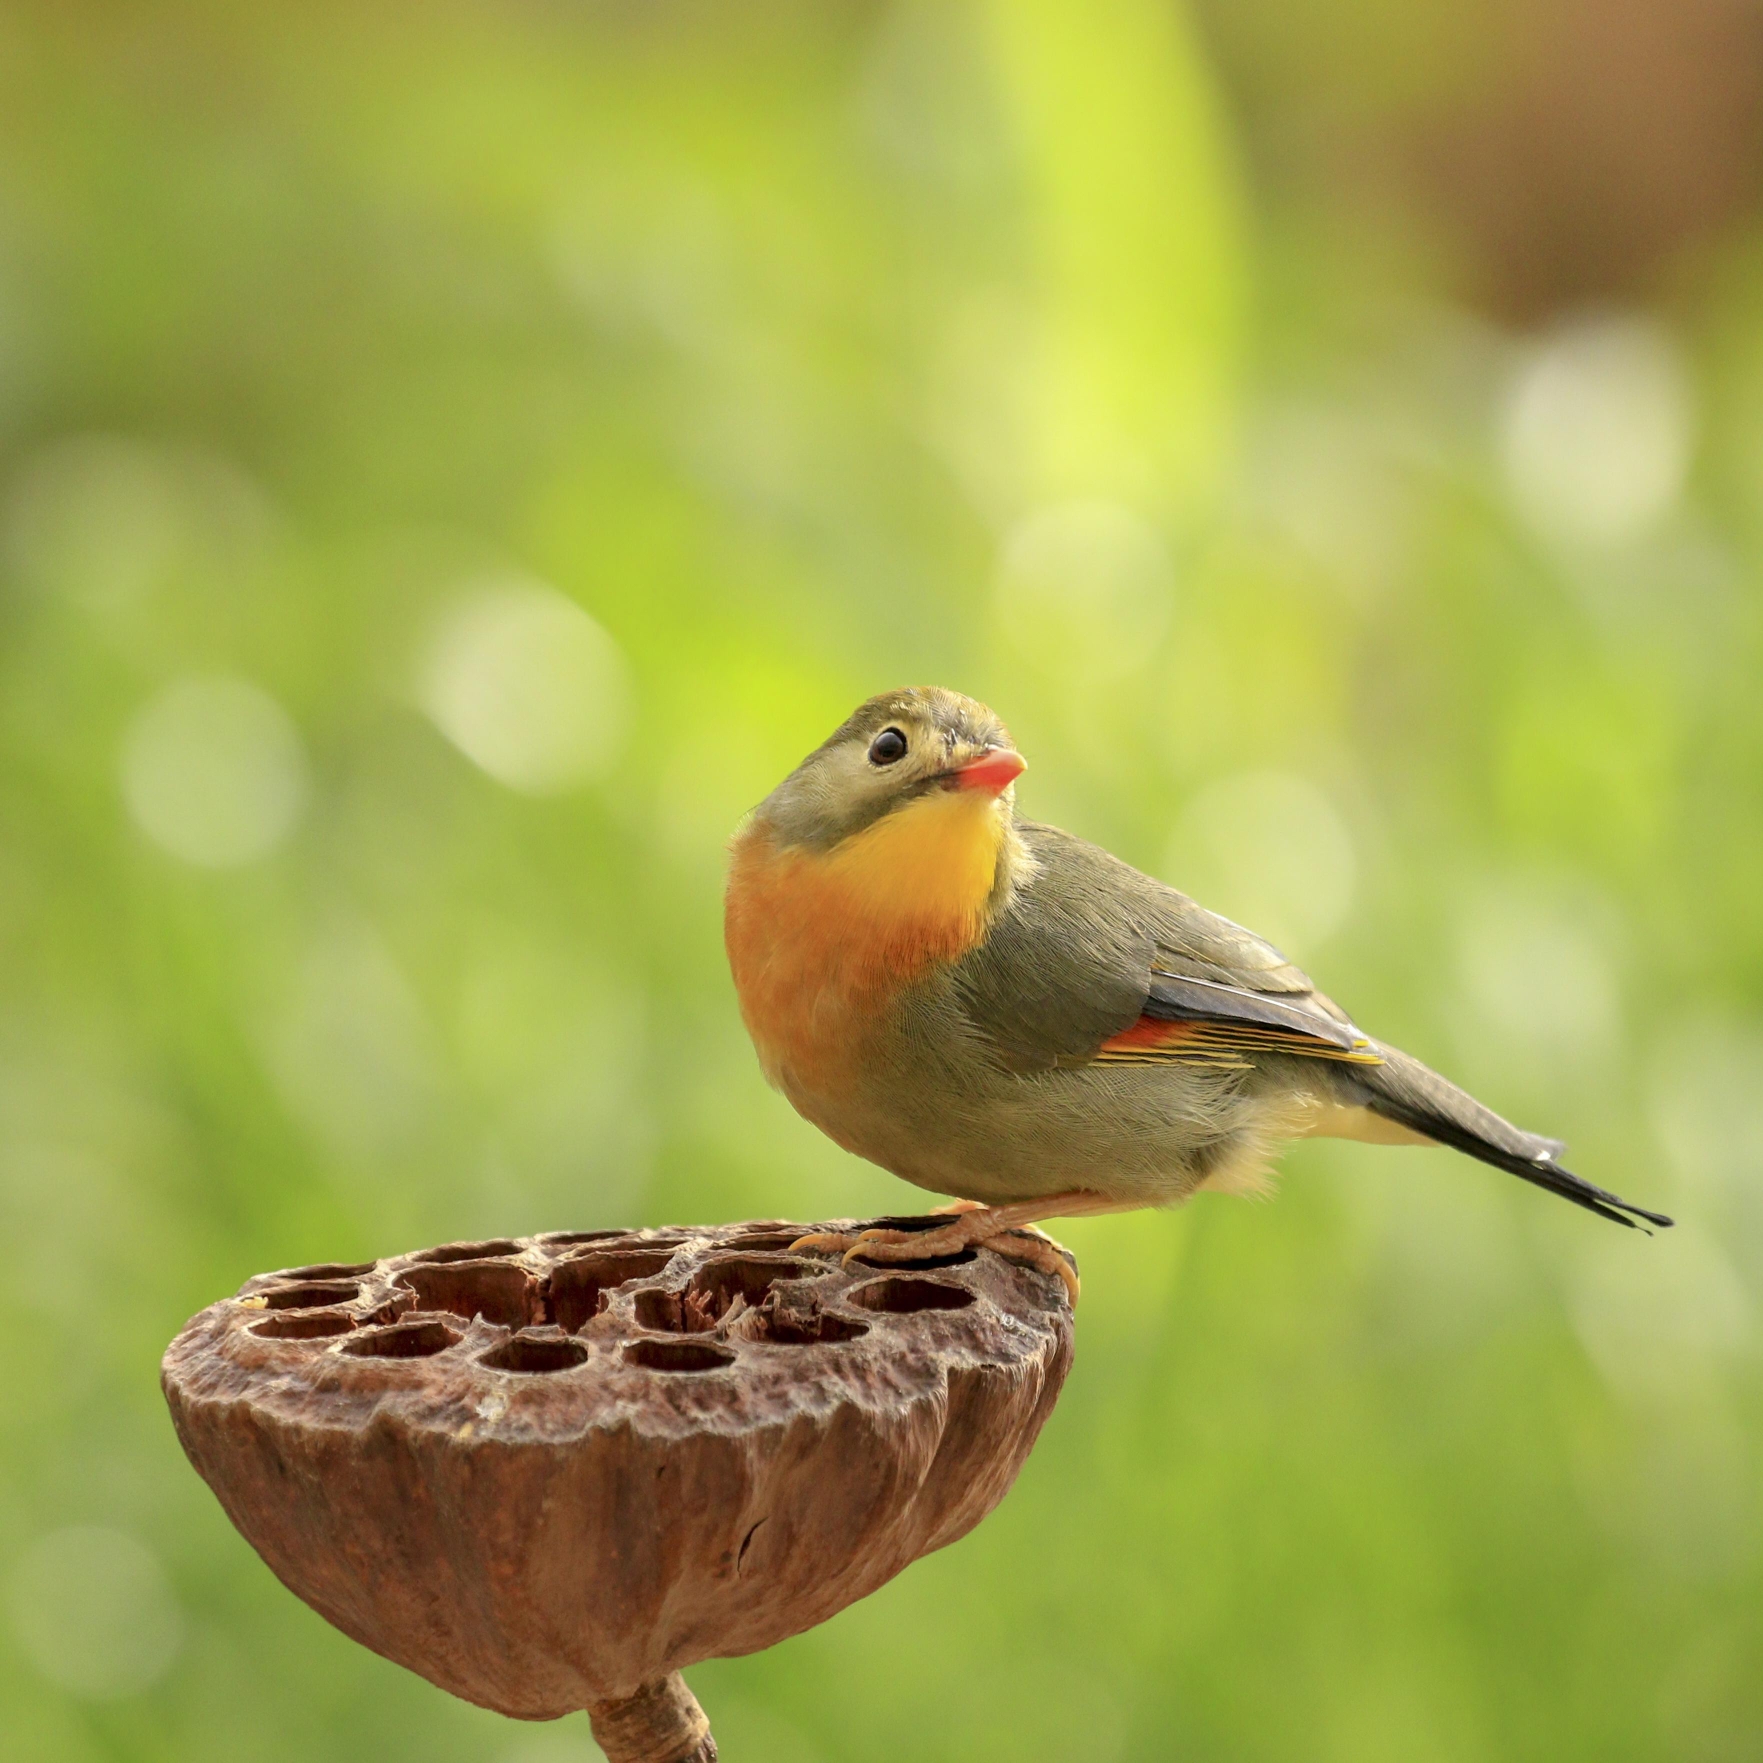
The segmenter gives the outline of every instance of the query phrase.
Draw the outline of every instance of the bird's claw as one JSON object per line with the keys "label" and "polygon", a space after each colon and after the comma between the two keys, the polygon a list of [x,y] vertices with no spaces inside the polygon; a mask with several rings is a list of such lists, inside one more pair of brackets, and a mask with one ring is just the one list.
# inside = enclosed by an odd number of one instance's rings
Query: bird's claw
{"label": "bird's claw", "polygon": [[909,1231],[872,1226],[856,1233],[811,1233],[790,1244],[790,1252],[815,1251],[837,1254],[843,1269],[859,1258],[883,1265],[957,1255],[969,1248],[985,1247],[1010,1260],[1060,1278],[1074,1308],[1082,1291],[1078,1275],[1069,1257],[1049,1236],[1029,1225],[1002,1227],[991,1223],[983,1206],[964,1206],[951,1222],[929,1231]]}
{"label": "bird's claw", "polygon": [[854,1240],[850,1235],[841,1233],[810,1233],[798,1238],[789,1245],[785,1253],[821,1252],[842,1254]]}
{"label": "bird's claw", "polygon": [[848,1269],[852,1261],[863,1253],[866,1245],[889,1243],[906,1238],[911,1234],[873,1226],[860,1232],[850,1240],[850,1246],[841,1257],[841,1269]]}
{"label": "bird's claw", "polygon": [[885,1240],[919,1240],[910,1233],[878,1227],[871,1227],[857,1233],[813,1233],[800,1237],[790,1244],[787,1253],[822,1252],[841,1256],[841,1267],[848,1267],[850,1262],[870,1246]]}

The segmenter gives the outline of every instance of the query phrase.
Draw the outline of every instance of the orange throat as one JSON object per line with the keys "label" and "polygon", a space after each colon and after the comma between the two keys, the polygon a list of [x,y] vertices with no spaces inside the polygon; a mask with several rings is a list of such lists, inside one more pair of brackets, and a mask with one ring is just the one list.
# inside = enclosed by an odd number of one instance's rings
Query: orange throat
{"label": "orange throat", "polygon": [[725,911],[725,939],[742,1013],[769,1080],[791,1094],[818,1089],[858,1056],[890,997],[933,967],[955,961],[983,937],[1010,833],[1005,812],[993,797],[965,791],[935,791],[894,812],[827,852],[776,844],[768,827],[756,819],[735,837]]}

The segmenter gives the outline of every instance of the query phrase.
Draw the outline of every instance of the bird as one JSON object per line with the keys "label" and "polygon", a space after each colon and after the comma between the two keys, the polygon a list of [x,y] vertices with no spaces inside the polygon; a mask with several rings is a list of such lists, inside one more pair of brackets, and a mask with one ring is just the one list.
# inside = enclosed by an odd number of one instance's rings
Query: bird
{"label": "bird", "polygon": [[1521,1130],[1407,1053],[1366,1033],[1271,943],[1091,843],[1016,811],[1016,782],[1027,767],[1000,718],[981,702],[942,687],[907,687],[868,698],[744,818],[730,842],[724,938],[740,1011],[766,1077],[802,1115],[842,1147],[951,1202],[931,1215],[850,1232],[808,1233],[791,1246],[888,1266],[988,1248],[1062,1278],[1074,1304],[1079,1290],[1073,1262],[1034,1227],[1045,1220],[1177,1204],[1202,1191],[1261,1192],[1278,1151],[1305,1136],[1455,1148],[1619,1225],[1666,1228],[1674,1221],[1596,1186],[1562,1166],[1563,1142]]}

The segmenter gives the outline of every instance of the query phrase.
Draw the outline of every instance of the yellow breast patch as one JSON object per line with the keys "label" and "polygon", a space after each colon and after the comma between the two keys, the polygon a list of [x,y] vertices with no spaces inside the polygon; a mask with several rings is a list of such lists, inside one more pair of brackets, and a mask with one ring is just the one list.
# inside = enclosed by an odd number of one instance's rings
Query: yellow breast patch
{"label": "yellow breast patch", "polygon": [[937,790],[897,809],[827,853],[774,845],[763,824],[751,825],[736,841],[726,903],[725,936],[742,1012],[769,1076],[786,1088],[818,1081],[860,1053],[883,999],[937,962],[956,960],[982,938],[1007,826],[993,799],[974,792]]}
{"label": "yellow breast patch", "polygon": [[879,927],[891,924],[935,927],[938,942],[952,934],[964,944],[977,938],[996,877],[1004,826],[997,800],[984,792],[936,789],[886,815],[823,858],[828,880],[849,898],[850,906]]}

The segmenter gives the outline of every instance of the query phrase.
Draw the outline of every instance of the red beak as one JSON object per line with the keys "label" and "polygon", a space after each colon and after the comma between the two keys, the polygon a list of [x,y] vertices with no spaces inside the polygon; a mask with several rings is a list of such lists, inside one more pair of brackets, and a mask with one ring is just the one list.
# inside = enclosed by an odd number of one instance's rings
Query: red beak
{"label": "red beak", "polygon": [[995,795],[1008,788],[1026,768],[1026,762],[1018,752],[1008,747],[991,747],[975,759],[957,768],[951,775],[955,784],[960,788],[985,790]]}

